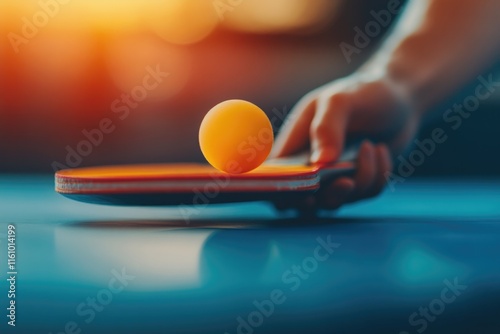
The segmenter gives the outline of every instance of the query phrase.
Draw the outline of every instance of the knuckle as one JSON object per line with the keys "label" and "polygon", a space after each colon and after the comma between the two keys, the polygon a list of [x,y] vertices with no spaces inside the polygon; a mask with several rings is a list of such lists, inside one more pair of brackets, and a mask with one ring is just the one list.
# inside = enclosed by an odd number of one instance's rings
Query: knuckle
{"label": "knuckle", "polygon": [[332,95],[328,97],[327,101],[329,109],[335,110],[341,108],[345,108],[349,103],[349,96],[348,94],[343,92],[339,92]]}

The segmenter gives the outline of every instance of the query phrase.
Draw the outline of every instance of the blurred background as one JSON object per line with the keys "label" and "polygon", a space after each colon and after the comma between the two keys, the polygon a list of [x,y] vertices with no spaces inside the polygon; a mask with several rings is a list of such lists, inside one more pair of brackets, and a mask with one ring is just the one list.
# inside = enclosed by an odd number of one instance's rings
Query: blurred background
{"label": "blurred background", "polygon": [[[383,37],[382,33],[348,63],[339,46],[342,41],[353,45],[355,27],[362,27],[374,18],[370,12],[388,8],[386,0],[51,0],[1,0],[0,5],[0,109],[0,172],[52,172],[56,162],[69,167],[109,164],[204,161],[198,146],[198,127],[204,115],[212,106],[226,99],[246,99],[260,106],[279,124],[284,116],[303,95],[320,85],[352,72],[367,59]],[[499,145],[500,141],[500,91],[484,103],[457,131],[449,133],[449,138],[426,163],[417,169],[415,175],[500,175]],[[439,115],[471,92],[469,86],[436,108]],[[441,117],[427,120],[420,136],[424,137],[441,122]],[[67,160],[72,150],[86,153]],[[89,147],[82,144],[89,136],[96,142]]]}

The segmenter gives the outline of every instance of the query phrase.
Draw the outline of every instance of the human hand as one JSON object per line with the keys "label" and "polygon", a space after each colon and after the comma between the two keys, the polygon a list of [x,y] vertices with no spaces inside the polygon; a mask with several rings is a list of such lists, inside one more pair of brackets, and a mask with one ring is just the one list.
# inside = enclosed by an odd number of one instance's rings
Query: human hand
{"label": "human hand", "polygon": [[356,174],[352,177],[342,177],[323,187],[316,194],[305,199],[299,203],[275,203],[279,209],[295,207],[301,209],[336,209],[343,204],[375,196],[381,192],[386,182],[386,173],[393,169],[391,155],[398,154],[406,148],[414,136],[419,124],[419,117],[404,91],[386,77],[376,78],[367,74],[358,73],[351,76],[337,80],[316,89],[302,98],[291,112],[278,135],[271,157],[276,158],[290,155],[309,148],[311,152],[310,163],[315,164],[324,164],[336,161],[342,152],[346,139],[367,138],[361,145],[357,160]]}

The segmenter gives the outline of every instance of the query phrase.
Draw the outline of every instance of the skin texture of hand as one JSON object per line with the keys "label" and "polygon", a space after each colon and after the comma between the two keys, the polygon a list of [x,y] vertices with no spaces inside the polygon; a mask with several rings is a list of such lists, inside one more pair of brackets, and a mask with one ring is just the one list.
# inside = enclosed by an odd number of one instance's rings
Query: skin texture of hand
{"label": "skin texture of hand", "polygon": [[357,162],[357,170],[353,177],[343,177],[323,186],[319,192],[300,203],[275,203],[279,209],[296,208],[305,210],[322,209],[335,209],[346,203],[374,196],[381,192],[386,182],[385,174],[393,168],[391,154],[397,154],[406,148],[414,136],[419,123],[417,113],[412,110],[404,95],[386,78],[374,78],[371,74],[357,73],[348,77],[332,82],[313,91],[300,100],[289,116],[277,137],[272,156],[277,157],[287,156],[309,148],[311,152],[311,164],[324,164],[336,161],[342,152],[346,140],[361,138],[369,138],[361,144]]}

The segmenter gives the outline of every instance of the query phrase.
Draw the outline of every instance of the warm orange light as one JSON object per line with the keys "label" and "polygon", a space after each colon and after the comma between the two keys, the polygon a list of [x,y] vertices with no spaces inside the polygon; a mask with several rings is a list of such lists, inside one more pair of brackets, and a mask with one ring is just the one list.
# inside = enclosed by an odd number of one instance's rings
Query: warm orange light
{"label": "warm orange light", "polygon": [[89,70],[96,51],[92,40],[89,36],[73,34],[71,36],[59,35],[51,35],[43,34],[24,46],[19,55],[22,59],[24,76],[30,79],[32,85],[35,85],[37,92],[51,93],[55,96],[64,97],[67,91],[81,84],[81,80]]}
{"label": "warm orange light", "polygon": [[322,23],[327,19],[331,19],[332,12],[342,2],[339,0],[318,0],[314,1],[306,0],[256,0],[248,1],[242,0],[232,7],[226,7],[222,9],[223,23],[227,26],[234,29],[243,31],[260,33],[269,32],[280,32],[311,27]]}
{"label": "warm orange light", "polygon": [[9,25],[13,32],[22,33],[22,30],[27,21],[34,24],[38,29],[45,31],[67,29],[71,30],[84,28],[93,30],[97,29],[106,31],[109,30],[122,30],[126,29],[137,28],[144,14],[144,5],[142,1],[132,0],[109,0],[105,1],[95,0],[76,1],[60,0],[25,0],[21,1],[11,0],[2,0],[1,11],[7,14],[8,21],[1,21],[0,24],[4,24]]}
{"label": "warm orange light", "polygon": [[104,30],[118,30],[135,28],[139,26],[140,20],[144,13],[144,1],[130,0],[87,0],[83,1],[71,1],[64,10],[67,11],[67,17],[82,25],[100,28]]}
{"label": "warm orange light", "polygon": [[170,43],[179,44],[191,44],[199,41],[211,33],[218,23],[217,15],[211,0],[169,0],[167,1],[150,1],[148,6],[150,10],[147,15],[149,26],[161,37]]}
{"label": "warm orange light", "polygon": [[[115,32],[152,30],[168,42],[176,44],[189,44],[197,42],[210,34],[218,24],[223,24],[232,29],[251,32],[279,32],[316,26],[329,20],[342,0],[318,0],[314,1],[304,0],[243,0],[239,1],[219,0],[95,0],[76,1],[62,0],[1,0],[0,5],[0,25],[9,27],[10,32],[20,33],[25,19],[32,22],[37,15],[42,22],[38,28],[46,31],[55,30],[74,30],[82,29],[94,31]],[[45,23],[44,15],[49,16]]]}
{"label": "warm orange light", "polygon": [[175,46],[165,44],[160,40],[150,36],[138,35],[127,37],[118,37],[109,43],[107,50],[107,63],[111,76],[117,87],[126,94],[138,95],[136,100],[159,100],[171,97],[179,92],[185,85],[189,78],[191,69],[189,53]]}

